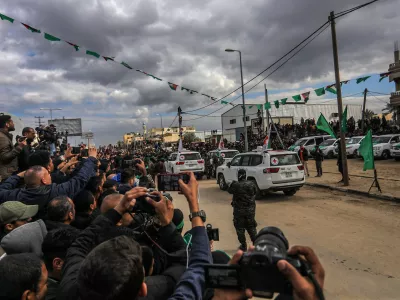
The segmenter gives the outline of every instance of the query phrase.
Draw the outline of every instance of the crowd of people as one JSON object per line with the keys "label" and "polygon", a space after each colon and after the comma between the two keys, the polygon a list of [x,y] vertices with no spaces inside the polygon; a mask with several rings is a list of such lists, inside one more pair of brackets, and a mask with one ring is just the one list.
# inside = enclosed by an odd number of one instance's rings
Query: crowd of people
{"label": "crowd of people", "polygon": [[[168,153],[159,148],[129,151],[110,146],[97,149],[82,145],[78,155],[70,147],[52,152],[32,148],[31,144],[37,134],[33,128],[24,128],[20,139],[14,145],[12,133],[15,129],[11,116],[0,115],[0,299],[14,300],[27,299],[108,299],[237,299],[252,298],[253,292],[248,289],[206,289],[204,264],[238,264],[244,252],[240,249],[231,259],[226,253],[215,251],[205,228],[206,216],[198,200],[198,183],[193,173],[189,173],[190,180],[186,183],[179,179],[180,191],[186,199],[190,214],[191,229],[183,234],[184,218],[182,211],[175,204],[171,195],[155,190],[157,174],[165,172],[164,161]],[[287,261],[281,260],[275,266],[292,285],[294,299],[318,299],[315,284],[304,277]],[[324,271],[313,251],[307,247],[294,247],[288,253],[303,256],[315,274],[321,288],[324,283]],[[232,185],[234,210],[244,206]],[[256,223],[247,223],[254,242],[256,231]],[[242,250],[247,251],[247,245],[242,245]],[[257,251],[250,247],[248,251]]]}

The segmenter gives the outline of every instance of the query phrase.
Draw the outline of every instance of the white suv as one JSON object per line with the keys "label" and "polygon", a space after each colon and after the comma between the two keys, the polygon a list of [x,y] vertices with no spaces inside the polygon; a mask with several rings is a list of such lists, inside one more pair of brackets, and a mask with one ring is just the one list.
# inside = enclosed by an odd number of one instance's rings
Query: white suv
{"label": "white suv", "polygon": [[361,142],[364,138],[366,136],[355,136],[346,141],[346,152],[347,156],[352,157],[357,157],[358,155],[358,150],[360,146]]}
{"label": "white suv", "polygon": [[200,175],[204,175],[204,161],[201,157],[200,152],[190,151],[184,151],[180,153],[176,152],[171,154],[166,164],[166,171],[170,173],[178,173],[186,171],[190,171]]}
{"label": "white suv", "polygon": [[391,151],[391,155],[396,161],[400,161],[400,143],[398,144],[392,145]]}
{"label": "white suv", "polygon": [[400,142],[400,135],[381,135],[383,136],[378,136],[373,138],[373,147],[374,157],[379,158],[386,159],[390,158],[390,152],[392,145],[394,145]]}
{"label": "white suv", "polygon": [[218,151],[219,152],[224,161],[224,163],[227,163],[231,161],[235,155],[239,154],[239,151],[237,150],[223,149],[221,150],[214,150],[209,152],[208,155],[208,156],[210,160],[210,164],[212,164],[212,159],[214,155],[218,155]]}
{"label": "white suv", "polygon": [[230,163],[222,165],[217,168],[217,182],[221,190],[225,190],[230,183],[238,180],[237,174],[240,169],[246,170],[247,180],[251,180],[255,182],[258,188],[257,199],[261,196],[263,191],[282,191],[287,195],[293,196],[297,190],[303,186],[305,182],[304,170],[299,158],[297,152],[287,151],[280,151],[268,150],[257,152],[243,153],[235,156]]}

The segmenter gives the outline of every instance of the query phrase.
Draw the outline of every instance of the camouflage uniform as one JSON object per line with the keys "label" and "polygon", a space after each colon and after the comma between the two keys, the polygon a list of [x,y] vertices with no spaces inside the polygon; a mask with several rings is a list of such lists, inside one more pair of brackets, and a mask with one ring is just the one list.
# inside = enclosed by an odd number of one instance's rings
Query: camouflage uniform
{"label": "camouflage uniform", "polygon": [[241,181],[235,181],[229,186],[228,191],[231,194],[233,194],[233,199],[231,204],[233,207],[233,221],[239,241],[241,245],[240,249],[246,250],[247,248],[246,240],[245,235],[245,229],[247,231],[253,243],[254,243],[257,232],[256,230],[257,224],[255,220],[255,208],[256,210],[255,196],[257,192],[257,188],[253,182],[248,180]]}

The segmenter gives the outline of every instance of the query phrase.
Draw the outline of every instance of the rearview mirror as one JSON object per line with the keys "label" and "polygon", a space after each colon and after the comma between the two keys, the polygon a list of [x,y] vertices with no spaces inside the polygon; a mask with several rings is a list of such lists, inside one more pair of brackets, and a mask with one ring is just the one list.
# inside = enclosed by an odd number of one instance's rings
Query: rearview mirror
{"label": "rearview mirror", "polygon": [[227,165],[228,168],[232,167],[231,166],[231,162],[228,162]]}

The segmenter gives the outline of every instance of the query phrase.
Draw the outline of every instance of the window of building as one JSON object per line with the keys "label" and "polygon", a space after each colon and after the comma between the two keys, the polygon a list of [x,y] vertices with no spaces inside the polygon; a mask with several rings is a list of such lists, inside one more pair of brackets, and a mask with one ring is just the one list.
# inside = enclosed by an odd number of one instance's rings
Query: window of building
{"label": "window of building", "polygon": [[250,119],[250,117],[248,116],[246,116],[246,121],[249,121]]}
{"label": "window of building", "polygon": [[231,119],[230,122],[230,124],[236,124],[236,119]]}

